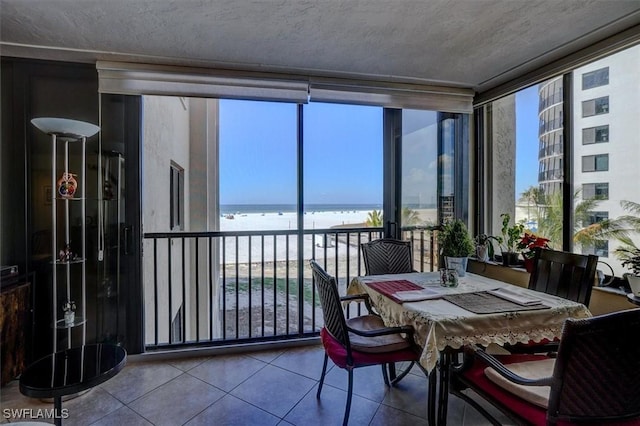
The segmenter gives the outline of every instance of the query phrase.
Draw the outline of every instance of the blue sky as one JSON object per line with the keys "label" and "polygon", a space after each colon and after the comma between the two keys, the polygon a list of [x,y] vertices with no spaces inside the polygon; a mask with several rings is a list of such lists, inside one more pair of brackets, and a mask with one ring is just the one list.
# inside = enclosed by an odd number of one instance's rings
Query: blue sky
{"label": "blue sky", "polygon": [[[220,204],[295,204],[297,189],[296,163],[297,105],[287,103],[220,100]],[[304,106],[304,173],[305,199],[307,204],[382,204],[382,108],[334,104],[312,103]],[[537,110],[538,102],[537,85],[516,93],[516,196],[537,182],[538,160]],[[429,124],[422,120],[407,120],[407,126],[414,130]],[[430,161],[427,153],[420,161]],[[423,113],[415,117],[424,117]]]}
{"label": "blue sky", "polygon": [[[297,106],[283,103],[220,100],[220,204],[295,204],[297,187],[297,154],[296,150]],[[382,202],[382,108],[317,103],[305,105],[304,110],[305,199],[307,204],[330,203],[366,204]]]}
{"label": "blue sky", "polygon": [[538,151],[539,147],[538,136],[538,86],[535,85],[516,93],[516,195],[517,199],[521,193],[532,186],[537,186],[538,166]]}

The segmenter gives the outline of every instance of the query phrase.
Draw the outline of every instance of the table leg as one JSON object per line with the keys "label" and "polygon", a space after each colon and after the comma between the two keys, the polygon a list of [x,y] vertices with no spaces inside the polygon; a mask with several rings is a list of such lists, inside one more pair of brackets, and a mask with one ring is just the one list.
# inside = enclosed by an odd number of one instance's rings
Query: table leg
{"label": "table leg", "polygon": [[451,355],[448,350],[445,349],[441,354],[439,367],[440,371],[438,407],[438,415],[437,422],[438,426],[445,426],[447,418],[448,404],[449,383],[450,377]]}
{"label": "table leg", "polygon": [[428,375],[428,390],[427,413],[427,418],[429,426],[437,426],[435,421],[436,417],[436,404],[437,382],[437,366]]}
{"label": "table leg", "polygon": [[54,397],[54,424],[57,426],[61,426],[62,424],[62,397],[60,396],[56,396],[58,397]]}

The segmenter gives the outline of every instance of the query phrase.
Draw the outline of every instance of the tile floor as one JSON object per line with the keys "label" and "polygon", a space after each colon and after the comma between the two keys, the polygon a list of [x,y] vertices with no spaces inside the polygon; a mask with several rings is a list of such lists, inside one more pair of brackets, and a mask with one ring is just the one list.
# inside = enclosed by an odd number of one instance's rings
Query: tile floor
{"label": "tile floor", "polygon": [[[63,408],[68,409],[69,417],[63,421],[64,425],[253,425],[341,425],[346,398],[347,375],[345,371],[332,365],[331,360],[320,400],[315,399],[324,351],[320,345],[308,346],[229,355],[203,356],[170,360],[142,360],[138,357],[113,378],[83,395],[63,403]],[[427,380],[417,367],[395,388],[384,386],[380,366],[355,369],[354,392],[349,425],[426,425],[426,408]],[[6,409],[22,408],[41,409],[52,409],[52,404],[24,397],[19,391],[17,380],[0,389],[1,414],[0,423],[17,422],[17,418],[10,418]],[[450,396],[448,425],[489,425],[488,421],[458,398]]]}

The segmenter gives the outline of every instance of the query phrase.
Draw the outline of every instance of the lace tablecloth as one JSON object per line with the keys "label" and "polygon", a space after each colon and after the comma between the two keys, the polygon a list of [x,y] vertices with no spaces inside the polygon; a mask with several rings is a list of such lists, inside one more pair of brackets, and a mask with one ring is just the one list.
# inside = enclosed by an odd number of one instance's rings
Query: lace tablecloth
{"label": "lace tablecloth", "polygon": [[[439,273],[435,272],[355,277],[348,287],[348,294],[368,293],[372,302],[388,326],[410,325],[414,327],[416,343],[424,348],[419,361],[428,372],[434,368],[439,357],[439,353],[447,347],[457,349],[469,344],[480,344],[485,345],[537,341],[560,337],[563,324],[567,318],[581,318],[590,317],[591,313],[584,305],[558,297],[522,288],[474,274],[467,273],[465,277],[461,277],[459,286],[455,288],[447,288],[439,286]],[[442,298],[400,304],[375,290],[366,283],[405,280],[424,288],[434,289],[446,295],[481,292],[502,288],[507,288],[518,295],[537,300],[549,309],[540,309],[478,314],[469,311]]]}

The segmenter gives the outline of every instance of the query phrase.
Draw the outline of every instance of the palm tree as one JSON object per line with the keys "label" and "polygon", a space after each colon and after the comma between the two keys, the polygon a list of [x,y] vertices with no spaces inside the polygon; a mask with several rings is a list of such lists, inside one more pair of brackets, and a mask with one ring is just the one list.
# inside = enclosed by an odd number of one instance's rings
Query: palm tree
{"label": "palm tree", "polygon": [[540,187],[536,186],[531,186],[521,194],[521,199],[527,201],[527,213],[529,221],[532,218],[530,210],[532,204],[536,206],[536,216],[539,216],[539,207],[544,204],[544,191]]}
{"label": "palm tree", "polygon": [[378,210],[374,210],[370,212],[369,211],[366,221],[366,226],[371,227],[379,227],[383,226],[383,221],[382,212]]}
{"label": "palm tree", "polygon": [[[562,249],[562,239],[564,224],[562,191],[557,191],[546,196],[546,204],[540,206],[540,212],[537,219],[538,223],[538,234],[550,239],[549,246],[555,249]],[[593,245],[595,241],[602,238],[596,230],[596,228],[600,229],[601,224],[588,224],[591,212],[595,210],[600,201],[598,198],[587,199],[576,203],[581,191],[576,191],[573,198],[575,206],[574,209],[574,218],[573,241],[584,246]]]}
{"label": "palm tree", "polygon": [[622,200],[620,204],[627,214],[611,219],[607,219],[589,226],[583,229],[580,236],[592,241],[596,240],[617,239],[621,244],[615,251],[616,256],[621,260],[625,260],[630,253],[637,252],[639,249],[636,243],[630,238],[634,235],[640,235],[640,203],[626,200]]}
{"label": "palm tree", "polygon": [[401,222],[403,226],[407,226],[418,225],[422,223],[422,221],[417,211],[407,207],[402,208],[402,222]]}

